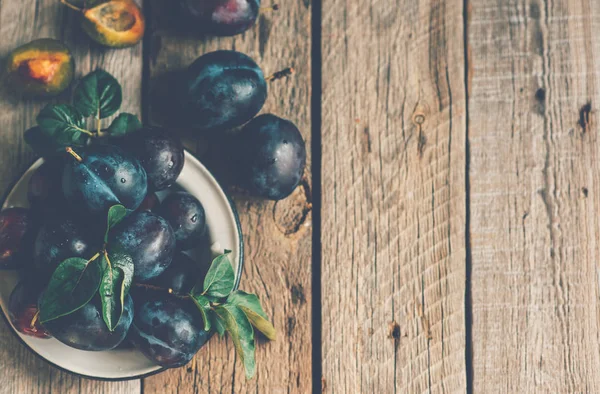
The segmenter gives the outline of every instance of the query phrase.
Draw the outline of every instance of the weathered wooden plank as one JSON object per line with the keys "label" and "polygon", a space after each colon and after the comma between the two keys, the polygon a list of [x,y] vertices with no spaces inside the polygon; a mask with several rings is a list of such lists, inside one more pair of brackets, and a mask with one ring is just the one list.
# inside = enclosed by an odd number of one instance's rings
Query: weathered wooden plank
{"label": "weathered wooden plank", "polygon": [[[117,51],[104,49],[92,43],[79,28],[74,13],[60,5],[57,0],[28,0],[18,1],[0,0],[0,55],[3,59],[13,48],[37,38],[49,37],[63,39],[70,47],[75,55],[77,74],[81,75],[90,71],[97,66],[101,66],[117,77],[123,86],[124,102],[122,110],[140,114],[141,106],[141,85],[142,69],[141,44],[131,49]],[[0,393],[47,393],[51,392],[64,393],[131,393],[140,392],[140,381],[117,383],[97,382],[79,378],[62,372],[39,360],[18,342],[5,324],[0,325]],[[0,168],[0,189],[3,194],[9,185],[27,168],[34,158],[33,152],[25,145],[22,136],[24,131],[35,124],[36,113],[48,102],[41,100],[16,100],[3,86],[0,92],[0,157],[2,161]],[[68,93],[57,101],[68,99]]]}
{"label": "weathered wooden plank", "polygon": [[[306,187],[300,189],[289,198],[277,204],[238,197],[234,198],[241,218],[245,244],[245,264],[241,288],[258,294],[278,331],[278,341],[270,343],[260,340],[257,349],[257,375],[252,381],[246,381],[241,364],[235,360],[233,345],[230,341],[213,338],[188,366],[145,379],[144,393],[253,392],[279,393],[284,392],[307,393],[311,386],[311,214],[305,209],[310,191],[310,162],[309,158]],[[271,112],[296,122],[310,147],[310,49],[311,41],[310,18],[310,1],[284,2],[277,13],[266,13],[260,16],[257,25],[243,35],[230,38],[196,38],[175,33],[172,28],[178,21],[169,19],[168,3],[157,0],[151,2],[154,21],[149,46],[151,76],[156,79],[167,72],[183,68],[204,53],[219,49],[233,49],[246,53],[257,61],[266,75],[293,65],[297,72],[291,79],[274,82],[269,85],[269,96],[263,112]],[[198,153],[201,161],[206,157],[201,154],[215,149],[202,139],[198,144]]]}
{"label": "weathered wooden plank", "polygon": [[474,2],[468,30],[472,56],[469,133],[472,158],[470,166],[471,204],[474,392],[600,392],[599,324],[600,310],[598,280],[600,184],[597,108],[600,103],[600,42],[597,38],[600,21],[597,0],[500,1]]}
{"label": "weathered wooden plank", "polygon": [[326,392],[390,393],[395,392],[458,392],[466,389],[464,296],[465,290],[465,142],[466,132],[462,1],[414,1],[384,0],[366,3],[349,0],[323,2],[322,38],[323,68],[322,177],[322,255],[323,383]]}

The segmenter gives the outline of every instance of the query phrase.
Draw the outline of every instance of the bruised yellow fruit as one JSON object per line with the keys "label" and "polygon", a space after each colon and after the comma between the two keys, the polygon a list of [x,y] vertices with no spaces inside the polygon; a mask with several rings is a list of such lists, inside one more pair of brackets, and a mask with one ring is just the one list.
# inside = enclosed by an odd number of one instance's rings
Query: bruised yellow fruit
{"label": "bruised yellow fruit", "polygon": [[69,50],[62,42],[52,39],[47,38],[35,40],[15,49],[8,57],[6,64],[6,81],[16,91],[26,96],[43,97],[48,97],[57,95],[64,91],[70,84],[74,75],[74,60]]}
{"label": "bruised yellow fruit", "polygon": [[91,38],[102,45],[118,48],[126,47],[134,45],[142,39],[145,29],[145,24],[144,17],[140,8],[133,0],[113,0],[104,2],[91,8],[82,10],[83,16],[82,27]]}

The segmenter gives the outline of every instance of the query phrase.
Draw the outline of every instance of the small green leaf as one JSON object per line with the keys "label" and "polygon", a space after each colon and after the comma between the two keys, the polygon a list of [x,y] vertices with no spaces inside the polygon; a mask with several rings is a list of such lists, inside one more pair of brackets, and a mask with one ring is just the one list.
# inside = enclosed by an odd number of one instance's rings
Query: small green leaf
{"label": "small green leaf", "polygon": [[200,311],[202,315],[204,322],[204,331],[210,331],[211,327],[211,320],[208,315],[213,312],[211,310],[210,301],[204,296],[200,295],[192,296],[192,299]]}
{"label": "small green leaf", "polygon": [[228,255],[231,251],[226,251],[226,253],[216,257],[213,261],[204,280],[202,294],[207,294],[207,295],[221,298],[226,297],[230,294],[234,287],[235,275],[233,268],[229,260]]}
{"label": "small green leaf", "polygon": [[272,324],[268,320],[268,318],[263,309],[257,296],[253,294],[249,294],[242,291],[236,291],[229,295],[227,302],[240,308],[246,315],[251,324],[266,336],[270,340],[276,340],[276,331]]}
{"label": "small green leaf", "polygon": [[110,331],[114,331],[120,320],[123,313],[125,298],[129,292],[131,286],[133,275],[133,261],[130,256],[118,253],[108,254],[105,253],[102,258],[106,268],[103,275],[99,291],[102,303],[103,319]]}
{"label": "small green leaf", "polygon": [[97,255],[89,261],[81,258],[70,258],[62,262],[56,269],[51,278],[40,304],[40,322],[44,323],[72,313],[86,305],[93,297],[99,288],[102,276],[102,271],[98,255]]}
{"label": "small green leaf", "polygon": [[55,144],[66,145],[81,143],[81,139],[86,137],[81,134],[92,134],[85,129],[84,119],[81,113],[73,106],[66,104],[57,105],[49,104],[39,113],[36,119],[39,127],[43,133],[54,141]]}
{"label": "small green leaf", "polygon": [[142,125],[137,116],[132,114],[126,113],[120,113],[106,130],[107,133],[114,137],[120,137],[140,129]]}
{"label": "small green leaf", "polygon": [[102,304],[103,319],[110,331],[114,331],[123,313],[124,297],[123,293],[124,279],[124,274],[122,270],[119,269],[107,268],[104,273],[99,290]]}
{"label": "small green leaf", "polygon": [[24,138],[26,142],[34,151],[37,155],[47,157],[52,156],[60,152],[64,152],[64,149],[68,146],[76,148],[84,147],[86,145],[88,137],[87,135],[79,132],[80,136],[78,140],[67,143],[59,143],[54,137],[43,131],[40,127],[36,126],[28,130],[24,134]]}
{"label": "small green leaf", "polygon": [[122,205],[114,205],[109,209],[107,219],[107,228],[105,234],[104,242],[107,243],[108,239],[109,231],[115,226],[123,220],[127,214],[127,209]]}
{"label": "small green leaf", "polygon": [[233,305],[227,304],[215,307],[215,311],[224,324],[225,328],[231,337],[237,352],[244,365],[247,379],[251,379],[255,373],[255,353],[254,332],[251,324],[243,311],[239,308]]}
{"label": "small green leaf", "polygon": [[93,116],[98,119],[102,119],[110,116],[116,113],[120,107],[122,102],[122,90],[120,84],[112,75],[101,69],[97,69],[83,78],[76,87],[74,94],[74,103],[78,110],[85,116]]}

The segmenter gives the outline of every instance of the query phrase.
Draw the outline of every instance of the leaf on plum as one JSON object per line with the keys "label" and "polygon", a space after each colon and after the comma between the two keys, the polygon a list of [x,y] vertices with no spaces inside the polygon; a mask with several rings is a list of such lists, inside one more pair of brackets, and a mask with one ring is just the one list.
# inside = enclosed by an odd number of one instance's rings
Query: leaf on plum
{"label": "leaf on plum", "polygon": [[[211,296],[221,298],[227,297],[230,294],[234,287],[235,281],[235,274],[232,266],[229,260],[228,255],[231,251],[227,251],[223,254],[218,256],[214,259],[204,280],[202,293]],[[196,287],[192,292],[194,293],[198,293]]]}
{"label": "leaf on plum", "polygon": [[126,113],[120,113],[106,130],[107,133],[114,137],[119,137],[124,136],[141,128],[142,125],[137,116],[132,114]]}
{"label": "leaf on plum", "polygon": [[202,315],[204,323],[204,331],[210,331],[211,327],[211,320],[209,316],[212,312],[210,302],[208,298],[204,296],[200,295],[196,295],[191,297],[194,302],[200,311]]}
{"label": "leaf on plum", "polygon": [[122,89],[118,81],[109,73],[101,69],[97,69],[84,77],[77,86],[74,93],[74,103],[78,110],[85,116],[94,116],[98,119],[102,119],[110,116],[116,113],[119,109],[122,103]]}
{"label": "leaf on plum", "polygon": [[97,255],[89,261],[81,258],[70,258],[62,262],[57,268],[53,274],[41,300],[40,307],[40,321],[43,323],[71,314],[89,303],[99,288],[102,276],[102,269]]}
{"label": "leaf on plum", "polygon": [[129,292],[131,286],[133,275],[133,261],[129,255],[118,253],[104,253],[103,258],[103,262],[106,267],[99,290],[102,304],[103,319],[110,331],[114,331],[120,320],[124,310],[124,306],[125,298]]}
{"label": "leaf on plum", "polygon": [[109,231],[118,224],[126,217],[127,213],[127,209],[122,205],[114,205],[108,210],[107,223],[107,228],[105,233],[104,242],[107,243],[108,239]]}

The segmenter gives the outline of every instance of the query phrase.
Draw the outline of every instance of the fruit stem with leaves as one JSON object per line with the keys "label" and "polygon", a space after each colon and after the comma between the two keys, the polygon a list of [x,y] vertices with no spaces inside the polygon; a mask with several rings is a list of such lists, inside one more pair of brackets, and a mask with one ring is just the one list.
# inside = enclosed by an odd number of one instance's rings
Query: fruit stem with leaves
{"label": "fruit stem with leaves", "polygon": [[[87,260],[80,258],[69,258],[62,262],[54,272],[40,302],[39,319],[43,323],[68,315],[78,310],[91,301],[95,294],[99,294],[102,305],[102,318],[111,332],[115,329],[123,313],[125,297],[129,291],[132,282],[134,267],[131,257],[119,250],[113,251],[106,241],[110,229],[117,225],[128,213],[123,205],[115,205],[108,210],[107,225],[102,249]],[[82,160],[71,148],[66,149],[77,160]],[[36,324],[34,319],[31,324]]]}
{"label": "fruit stem with leaves", "polygon": [[[25,134],[25,140],[40,156],[52,156],[63,150],[68,146],[79,148],[86,147],[90,139],[109,137],[121,137],[142,127],[136,115],[121,112],[106,129],[102,130],[102,120],[115,114],[119,109],[122,103],[122,88],[114,77],[102,69],[97,69],[81,79],[74,91],[73,105],[69,104],[50,104],[42,109],[36,119],[38,126],[27,130]],[[93,117],[95,121],[95,131],[87,130],[86,121],[87,117]]]}
{"label": "fruit stem with leaves", "polygon": [[235,289],[235,274],[228,256],[231,252],[226,250],[224,254],[217,256],[213,261],[205,278],[190,291],[189,295],[202,314],[205,325],[204,329],[208,331],[214,328],[222,337],[226,330],[231,337],[238,355],[244,364],[247,379],[253,378],[255,372],[255,359],[254,328],[263,333],[268,339],[273,340],[277,337],[275,329],[268,319],[256,295],[243,292]]}

